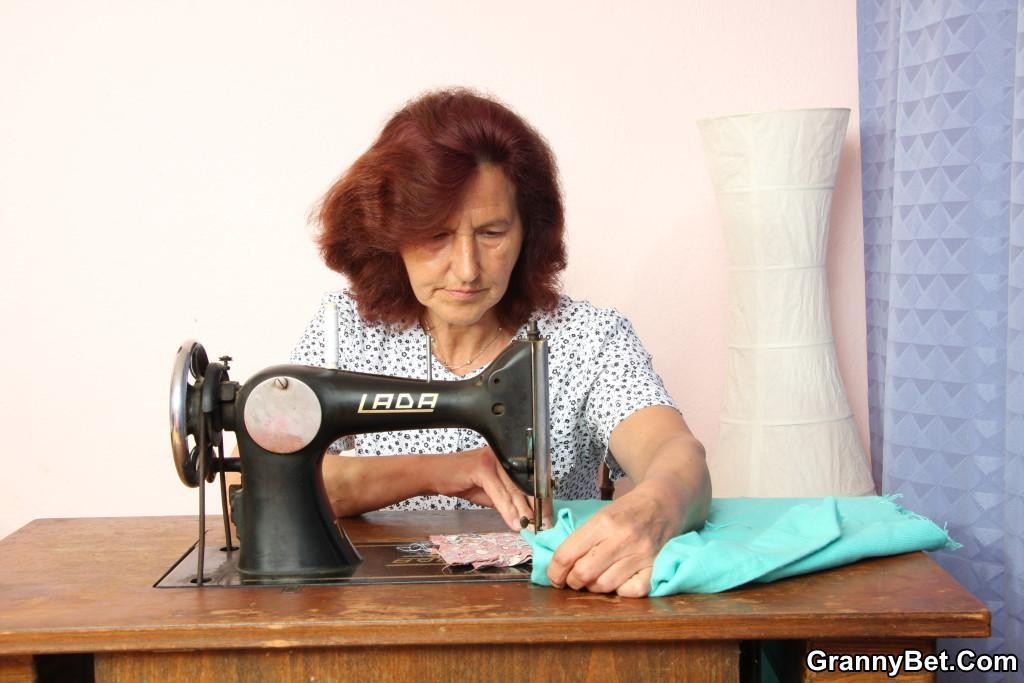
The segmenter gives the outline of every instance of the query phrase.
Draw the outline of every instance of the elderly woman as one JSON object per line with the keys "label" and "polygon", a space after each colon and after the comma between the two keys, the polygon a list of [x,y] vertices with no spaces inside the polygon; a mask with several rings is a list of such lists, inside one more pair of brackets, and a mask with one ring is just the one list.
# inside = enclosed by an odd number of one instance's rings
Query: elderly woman
{"label": "elderly woman", "polygon": [[[548,574],[553,585],[635,596],[647,595],[654,556],[670,537],[703,524],[709,506],[710,484],[703,450],[676,408],[630,323],[619,314],[559,294],[558,277],[565,266],[562,205],[553,156],[540,135],[504,105],[465,90],[433,92],[414,100],[392,117],[376,141],[330,189],[321,206],[319,245],[327,266],[347,276],[351,289],[328,295],[291,356],[294,362],[321,366],[327,358],[322,327],[327,303],[338,307],[339,369],[411,377],[426,377],[454,380],[475,375],[515,339],[525,337],[527,320],[534,319],[549,343],[552,468],[558,499],[596,498],[598,465],[605,461],[615,479],[627,474],[637,485],[603,509],[567,539],[552,559]],[[483,438],[466,429],[434,429],[359,435],[354,446],[359,457],[325,457],[324,475],[327,492],[339,517],[377,509],[456,509],[478,505],[494,507],[513,530],[523,516],[532,518],[532,502],[510,480]],[[432,339],[433,357],[427,358],[427,337]]]}

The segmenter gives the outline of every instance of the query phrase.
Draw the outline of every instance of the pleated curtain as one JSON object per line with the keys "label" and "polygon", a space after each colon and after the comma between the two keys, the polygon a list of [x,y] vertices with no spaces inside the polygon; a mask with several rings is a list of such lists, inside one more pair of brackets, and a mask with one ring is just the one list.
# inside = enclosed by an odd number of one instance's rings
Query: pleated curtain
{"label": "pleated curtain", "polygon": [[[1024,55],[1024,7],[1014,1],[858,0],[858,34],[868,342],[869,396],[872,468],[883,493],[901,493],[903,505],[945,524],[962,549],[937,554],[936,559],[991,609],[993,636],[984,640],[940,642],[940,648],[974,647],[985,652],[1015,653],[1024,663],[1024,333]],[[974,674],[940,674],[942,680],[1018,680],[1023,674]]]}

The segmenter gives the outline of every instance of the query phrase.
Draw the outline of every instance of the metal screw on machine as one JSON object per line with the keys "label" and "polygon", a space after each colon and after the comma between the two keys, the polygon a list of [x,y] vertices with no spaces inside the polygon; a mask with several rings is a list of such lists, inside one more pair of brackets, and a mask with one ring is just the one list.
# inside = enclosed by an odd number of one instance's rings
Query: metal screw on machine
{"label": "metal screw on machine", "polygon": [[288,379],[284,377],[279,377],[274,380],[274,384],[276,388],[284,390],[288,388],[289,384]]}

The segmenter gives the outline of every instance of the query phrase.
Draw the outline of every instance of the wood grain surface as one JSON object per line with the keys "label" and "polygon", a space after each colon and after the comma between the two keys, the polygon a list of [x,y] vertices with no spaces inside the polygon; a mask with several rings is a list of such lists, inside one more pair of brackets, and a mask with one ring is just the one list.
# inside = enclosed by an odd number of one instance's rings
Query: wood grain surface
{"label": "wood grain surface", "polygon": [[0,683],[30,683],[36,680],[36,675],[33,658],[27,655],[4,657],[0,656]]}
{"label": "wood grain surface", "polygon": [[220,683],[251,683],[257,681],[449,681],[461,683],[521,682],[530,681],[541,683],[615,681],[692,681],[696,683],[739,680],[738,647],[735,643],[643,643],[627,648],[608,644],[593,646],[582,644],[536,645],[479,645],[467,646],[318,648],[124,654],[107,654],[96,656],[96,683],[134,683],[138,681],[216,681]]}
{"label": "wood grain surface", "polygon": [[[209,650],[288,650],[298,648],[399,648],[403,646],[502,645],[550,645],[635,642],[658,648],[659,642],[759,639],[927,638],[989,635],[989,616],[985,607],[921,552],[864,562],[808,576],[711,595],[687,595],[639,600],[553,589],[527,584],[447,584],[177,589],[153,589],[153,585],[196,539],[195,519],[185,517],[38,519],[0,542],[0,654],[6,662],[19,662],[10,656],[44,653]],[[441,513],[378,512],[345,522],[353,540],[422,540],[432,533],[501,530],[501,522],[491,510]],[[211,518],[209,536],[219,538],[219,522]]]}

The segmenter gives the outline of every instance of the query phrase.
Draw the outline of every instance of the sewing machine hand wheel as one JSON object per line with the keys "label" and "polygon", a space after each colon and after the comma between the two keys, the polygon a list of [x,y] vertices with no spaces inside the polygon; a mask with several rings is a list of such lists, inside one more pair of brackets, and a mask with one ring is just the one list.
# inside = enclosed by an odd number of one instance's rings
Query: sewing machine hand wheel
{"label": "sewing machine hand wheel", "polygon": [[[199,433],[205,417],[202,410],[202,390],[210,364],[202,344],[188,339],[179,347],[172,372],[170,398],[171,443],[174,462],[179,477],[185,485],[193,488],[200,485],[199,444]],[[209,434],[206,440],[204,468],[207,482],[213,482],[217,470],[213,465],[213,445],[219,443],[220,431],[218,427],[215,434]]]}

